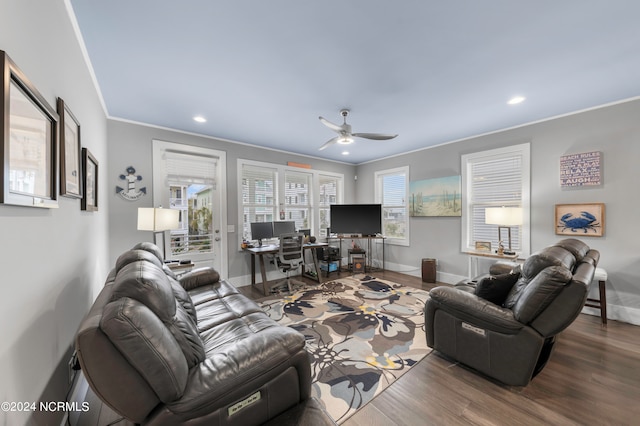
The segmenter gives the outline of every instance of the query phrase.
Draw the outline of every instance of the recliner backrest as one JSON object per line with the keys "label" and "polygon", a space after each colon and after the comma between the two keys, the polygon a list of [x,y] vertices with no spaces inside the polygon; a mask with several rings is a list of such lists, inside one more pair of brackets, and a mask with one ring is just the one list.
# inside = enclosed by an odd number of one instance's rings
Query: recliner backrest
{"label": "recliner backrest", "polygon": [[300,233],[288,233],[279,235],[279,246],[278,260],[283,265],[291,268],[295,268],[304,262],[303,251],[304,234]]}
{"label": "recliner backrest", "polygon": [[554,335],[566,328],[580,312],[586,300],[589,285],[599,259],[599,251],[590,249],[584,242],[574,239],[566,239],[531,255],[523,264],[521,277],[512,288],[503,306],[512,309],[517,320],[532,327],[545,337]]}
{"label": "recliner backrest", "polygon": [[529,284],[533,280],[546,268],[555,266],[564,268],[571,271],[575,264],[575,258],[571,252],[561,247],[551,246],[533,254],[526,259],[521,269],[521,276],[508,294],[503,306],[511,309],[515,306],[523,291]]}

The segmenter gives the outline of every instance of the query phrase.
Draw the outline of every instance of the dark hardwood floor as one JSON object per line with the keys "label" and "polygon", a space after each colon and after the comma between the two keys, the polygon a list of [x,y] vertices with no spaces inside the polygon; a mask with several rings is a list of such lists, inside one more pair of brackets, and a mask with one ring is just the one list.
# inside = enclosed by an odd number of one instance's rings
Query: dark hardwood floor
{"label": "dark hardwood floor", "polygon": [[[511,387],[495,382],[443,357],[434,351],[343,424],[347,426],[410,425],[640,425],[640,327],[610,320],[607,327],[602,326],[599,317],[581,314],[571,326],[559,335],[551,358],[544,370],[527,387]],[[103,426],[109,424],[128,425],[90,394],[92,409],[101,406],[95,419],[85,418],[74,424]],[[423,283],[420,278],[386,271],[371,275],[428,291],[436,285]],[[243,293],[254,300],[264,297],[260,292],[250,287],[240,287]],[[330,279],[339,277],[333,272]]]}

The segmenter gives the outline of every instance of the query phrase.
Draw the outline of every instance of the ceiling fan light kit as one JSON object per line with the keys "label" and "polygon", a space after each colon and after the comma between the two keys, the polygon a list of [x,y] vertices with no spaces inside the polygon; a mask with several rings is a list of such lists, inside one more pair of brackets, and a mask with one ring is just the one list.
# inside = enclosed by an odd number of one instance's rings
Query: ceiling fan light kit
{"label": "ceiling fan light kit", "polygon": [[366,133],[352,133],[352,126],[346,122],[346,119],[349,114],[349,109],[342,109],[340,112],[343,118],[343,125],[337,125],[320,116],[319,120],[326,126],[340,135],[331,139],[319,148],[319,150],[323,150],[332,145],[338,143],[338,144],[347,145],[353,143],[355,137],[376,140],[386,140],[395,138],[397,134]]}

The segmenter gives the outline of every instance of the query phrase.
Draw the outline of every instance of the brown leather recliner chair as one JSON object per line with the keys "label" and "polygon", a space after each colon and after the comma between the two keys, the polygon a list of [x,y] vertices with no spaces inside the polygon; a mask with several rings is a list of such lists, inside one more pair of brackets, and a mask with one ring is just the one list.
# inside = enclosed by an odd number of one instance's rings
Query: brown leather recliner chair
{"label": "brown leather recliner chair", "polygon": [[[431,290],[425,309],[426,336],[428,346],[465,365],[508,385],[525,386],[538,373],[542,370],[549,358],[557,335],[572,323],[583,308],[600,255],[598,251],[591,249],[584,243],[575,239],[566,239],[529,256],[516,276],[489,277],[479,281],[473,291],[459,287],[437,287]],[[486,283],[494,286],[499,281],[506,298],[488,296]],[[504,285],[510,286],[505,291]]]}
{"label": "brown leather recliner chair", "polygon": [[242,295],[211,268],[196,269],[177,279],[163,263],[159,248],[149,243],[142,243],[120,256],[104,287],[80,326],[76,339],[76,348],[81,367],[89,384],[98,397],[115,411],[134,423],[160,425],[188,424],[193,425],[259,425],[309,399],[311,386],[310,362],[303,335],[270,319],[257,304]]}

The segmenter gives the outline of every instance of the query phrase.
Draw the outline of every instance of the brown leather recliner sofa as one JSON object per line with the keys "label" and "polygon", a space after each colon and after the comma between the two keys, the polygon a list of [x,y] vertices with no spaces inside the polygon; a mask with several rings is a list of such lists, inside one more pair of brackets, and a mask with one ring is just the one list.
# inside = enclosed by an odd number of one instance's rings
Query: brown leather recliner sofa
{"label": "brown leather recliner sofa", "polygon": [[431,290],[425,309],[426,336],[428,346],[455,360],[505,384],[519,386],[527,385],[534,376],[542,370],[549,358],[557,335],[574,321],[583,308],[600,254],[578,239],[565,239],[530,256],[516,273],[480,278],[474,288],[467,285],[450,287],[440,286]]}
{"label": "brown leather recliner sofa", "polygon": [[270,319],[257,304],[242,295],[211,268],[196,269],[178,278],[163,264],[160,250],[151,243],[141,243],[119,257],[101,292],[81,324],[76,337],[76,348],[81,367],[90,386],[100,399],[118,413],[135,423],[159,425],[199,424],[232,425],[255,425],[263,423],[310,397],[311,383],[310,362],[303,335]]}

